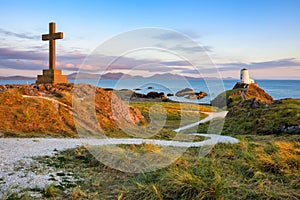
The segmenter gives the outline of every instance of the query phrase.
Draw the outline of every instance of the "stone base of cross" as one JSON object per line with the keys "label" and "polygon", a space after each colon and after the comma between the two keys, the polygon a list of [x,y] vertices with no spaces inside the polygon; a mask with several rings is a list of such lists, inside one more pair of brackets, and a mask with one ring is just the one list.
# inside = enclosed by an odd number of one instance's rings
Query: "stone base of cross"
{"label": "stone base of cross", "polygon": [[36,82],[36,84],[44,84],[48,83],[52,84],[67,83],[68,83],[67,77],[66,75],[62,75],[62,71],[57,69],[51,70],[53,69],[48,69],[50,70],[43,70],[43,75],[38,75]]}

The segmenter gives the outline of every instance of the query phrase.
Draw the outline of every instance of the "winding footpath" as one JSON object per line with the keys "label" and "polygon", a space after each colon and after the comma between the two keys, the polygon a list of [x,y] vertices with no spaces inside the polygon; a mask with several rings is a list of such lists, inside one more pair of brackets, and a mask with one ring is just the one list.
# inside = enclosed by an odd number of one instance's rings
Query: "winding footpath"
{"label": "winding footpath", "polygon": [[[213,134],[208,134],[190,133],[194,135],[204,136],[209,139],[198,142],[188,142],[169,140],[158,140],[138,138],[117,138],[97,139],[89,138],[91,139],[83,138],[79,139],[65,138],[0,138],[0,198],[4,198],[11,192],[17,192],[24,188],[32,188],[36,187],[43,188],[51,183],[49,180],[49,174],[55,172],[50,168],[41,173],[37,173],[31,170],[33,165],[37,168],[43,166],[31,157],[44,156],[50,156],[60,151],[79,147],[85,145],[96,145],[98,146],[122,144],[140,144],[145,143],[163,146],[186,147],[198,147],[206,145],[213,145],[219,143],[238,143],[238,139],[228,136],[224,136]],[[209,116],[197,122],[174,130],[175,132],[179,132],[209,121],[218,117],[225,117],[227,112],[221,112],[219,113],[205,113]]]}

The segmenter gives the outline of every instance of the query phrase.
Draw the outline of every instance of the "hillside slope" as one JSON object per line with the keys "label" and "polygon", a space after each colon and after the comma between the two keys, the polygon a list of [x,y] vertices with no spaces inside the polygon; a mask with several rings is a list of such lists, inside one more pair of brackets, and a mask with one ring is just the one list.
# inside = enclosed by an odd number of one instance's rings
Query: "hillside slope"
{"label": "hillside slope", "polygon": [[270,104],[273,102],[273,98],[261,88],[256,84],[249,84],[249,85],[237,83],[232,90],[224,91],[226,92],[222,93],[212,100],[212,105],[216,106],[221,108],[226,106],[229,109],[233,106],[244,101],[245,100],[253,101],[252,103],[258,104],[262,103],[263,104]]}
{"label": "hillside slope", "polygon": [[[73,118],[72,95],[73,84],[61,85],[12,85],[0,86],[0,132],[5,136],[15,136],[22,137],[41,136],[70,137],[77,137],[76,129]],[[98,122],[105,134],[112,135],[116,132],[118,132],[117,136],[121,137],[122,135],[115,121],[111,108],[111,102],[113,98],[114,104],[120,108],[117,114],[126,120],[129,125],[143,122],[144,118],[138,109],[129,107],[122,101],[111,91],[107,91],[103,89],[87,85],[91,89],[95,91],[95,111],[98,121]],[[130,113],[124,111],[128,109]]]}
{"label": "hillside slope", "polygon": [[[300,134],[300,99],[286,99],[274,101],[272,97],[268,94],[256,84],[250,84],[248,87],[242,84],[236,84],[232,90],[226,91],[226,99],[228,114],[227,114],[224,126],[223,133],[228,134],[278,134],[283,133],[296,134]],[[224,106],[224,103],[219,103],[225,98],[225,94],[223,93],[216,98],[213,102],[215,105]]]}

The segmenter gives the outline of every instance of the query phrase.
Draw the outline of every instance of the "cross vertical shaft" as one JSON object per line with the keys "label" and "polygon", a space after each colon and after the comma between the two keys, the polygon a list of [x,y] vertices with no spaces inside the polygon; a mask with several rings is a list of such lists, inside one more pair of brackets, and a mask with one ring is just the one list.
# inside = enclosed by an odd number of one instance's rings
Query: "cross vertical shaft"
{"label": "cross vertical shaft", "polygon": [[56,66],[56,57],[55,53],[56,49],[56,44],[55,40],[58,39],[62,39],[63,37],[63,33],[61,32],[55,33],[56,29],[56,26],[54,22],[50,22],[52,23],[49,23],[49,34],[46,34],[42,35],[42,40],[49,40],[49,68],[50,70],[54,70]]}
{"label": "cross vertical shaft", "polygon": [[[56,48],[56,44],[55,40],[51,38],[50,40],[49,38],[49,69],[55,69],[56,65],[56,58],[55,54]],[[49,23],[49,35],[51,35],[55,33],[56,26],[55,23]]]}

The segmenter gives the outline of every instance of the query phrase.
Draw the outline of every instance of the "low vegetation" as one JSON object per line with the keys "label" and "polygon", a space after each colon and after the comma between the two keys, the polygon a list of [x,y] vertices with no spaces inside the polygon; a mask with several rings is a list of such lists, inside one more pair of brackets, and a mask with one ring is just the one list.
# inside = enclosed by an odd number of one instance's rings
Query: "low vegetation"
{"label": "low vegetation", "polygon": [[206,117],[207,115],[201,112],[212,112],[217,110],[213,108],[212,107],[194,104],[186,103],[181,103],[159,102],[131,102],[130,105],[140,110],[143,115],[148,122],[151,122],[150,115],[152,118],[151,114],[154,115],[156,111],[158,116],[166,116],[166,120],[164,126],[164,127],[172,130],[173,129],[179,128],[181,126],[189,124],[200,120]]}
{"label": "low vegetation", "polygon": [[226,118],[224,129],[224,133],[229,134],[285,134],[284,127],[298,127],[300,123],[300,99],[287,99],[285,100],[279,100],[268,106],[263,105],[257,108],[253,109],[246,105],[239,107],[237,106],[233,107]]}
{"label": "low vegetation", "polygon": [[[26,85],[18,86],[14,86],[0,92],[0,132],[4,133],[5,137],[71,137],[78,137],[77,131],[73,117],[73,112],[78,112],[74,114],[77,116],[84,117],[81,119],[87,119],[93,117],[93,113],[86,110],[74,110],[72,96],[73,84],[63,84],[54,86],[42,85],[32,88]],[[126,120],[127,125],[144,124],[144,119],[139,110],[129,107],[123,102],[114,96],[112,92],[86,85],[87,86],[82,87],[85,92],[90,91],[95,92],[95,113],[98,121],[101,127],[101,133],[107,136],[116,137],[126,137],[126,134],[119,129],[113,115],[114,114],[121,118]],[[114,105],[119,108],[119,112],[112,113],[111,104],[112,98],[114,101]],[[85,124],[85,128],[90,129],[95,125]],[[90,131],[89,135],[94,135]],[[81,115],[85,113],[85,117]],[[79,126],[81,125],[79,121]]]}
{"label": "low vegetation", "polygon": [[0,93],[0,115],[1,121],[0,126],[0,130],[5,136],[14,137],[38,137],[42,136],[69,137],[76,137],[76,132],[73,120],[70,111],[71,113],[72,108],[67,105],[63,106],[57,103],[44,99],[40,99],[35,97],[31,98],[24,98],[20,90],[16,88]]}
{"label": "low vegetation", "polygon": [[[237,144],[218,144],[204,157],[199,157],[200,148],[190,148],[179,158],[167,167],[153,172],[137,174],[125,173],[109,168],[98,161],[83,147],[76,149],[66,151],[49,158],[39,158],[39,161],[55,168],[59,171],[65,171],[72,172],[75,176],[83,178],[80,182],[67,188],[55,187],[53,185],[41,192],[44,198],[51,199],[168,199],[300,199],[300,189],[299,185],[300,177],[300,141],[298,137],[294,136],[239,136],[240,142]],[[120,147],[134,153],[149,152],[161,153],[160,147],[152,145],[141,144],[143,145],[120,145]],[[23,199],[26,199],[26,189],[23,193]],[[133,164],[128,161],[127,165]]]}
{"label": "low vegetation", "polygon": [[[39,162],[58,171],[71,173],[78,181],[72,184],[59,185],[55,183],[42,190],[35,190],[45,199],[300,199],[300,142],[299,135],[285,132],[286,127],[298,127],[300,120],[300,99],[287,99],[273,102],[261,89],[246,93],[247,101],[241,97],[241,89],[237,89],[227,92],[227,98],[231,98],[228,105],[229,112],[225,120],[223,134],[234,135],[239,139],[239,144],[216,144],[206,156],[199,156],[207,148],[190,148],[171,162],[167,167],[150,172],[134,174],[122,172],[104,165],[91,154],[92,150],[90,147],[82,147],[59,153],[52,157],[36,158]],[[176,133],[171,130],[186,124],[192,123],[205,117],[205,114],[199,114],[199,111],[216,111],[215,108],[190,104],[184,104],[165,102],[132,102],[125,108],[132,108],[140,120],[138,125],[146,127],[160,120],[166,120],[164,124],[159,124],[160,131],[148,138],[168,140],[174,138]],[[28,117],[24,114],[26,110],[37,109],[30,112],[38,112],[38,108],[51,109],[53,104],[45,99],[27,98],[22,97],[22,91],[17,89],[0,93],[0,112],[12,114],[6,118],[12,121],[21,120],[19,125],[16,121],[13,127],[4,123],[0,126],[0,130],[10,130],[6,132],[22,136],[43,128],[25,130],[26,126],[21,127],[21,123],[33,123],[28,119],[39,120],[44,116],[51,115],[46,119],[52,119],[51,123],[57,123],[59,128],[64,127],[68,130],[72,130],[62,117],[69,114],[67,109],[59,107],[56,113],[45,113],[41,110],[38,116],[28,113]],[[137,162],[131,156],[143,158],[149,161],[165,161],[169,159],[168,153],[172,152],[172,148],[164,148],[150,144],[143,143],[139,145],[117,145],[117,150],[123,159],[115,162],[124,169],[135,169]],[[114,128],[115,124],[105,120],[114,119],[101,108],[103,102],[107,101],[107,96],[102,96],[106,91],[99,91],[99,96],[96,105],[96,113],[100,116],[106,116],[104,121],[99,122],[108,124],[107,129],[110,136],[117,137],[129,136],[119,129]],[[199,125],[198,132],[205,133],[210,125],[213,131],[214,124],[217,128],[223,120],[215,119],[210,122]],[[11,194],[7,199],[31,199],[30,189],[26,189],[19,194]],[[58,100],[69,106],[70,96],[61,93],[51,98]],[[204,137],[199,137],[195,140],[202,141]],[[44,129],[52,133],[50,127]],[[181,133],[190,133],[188,129]],[[17,131],[22,130],[22,134]],[[147,157],[149,153],[152,157]],[[1,111],[2,108],[7,110]]]}

